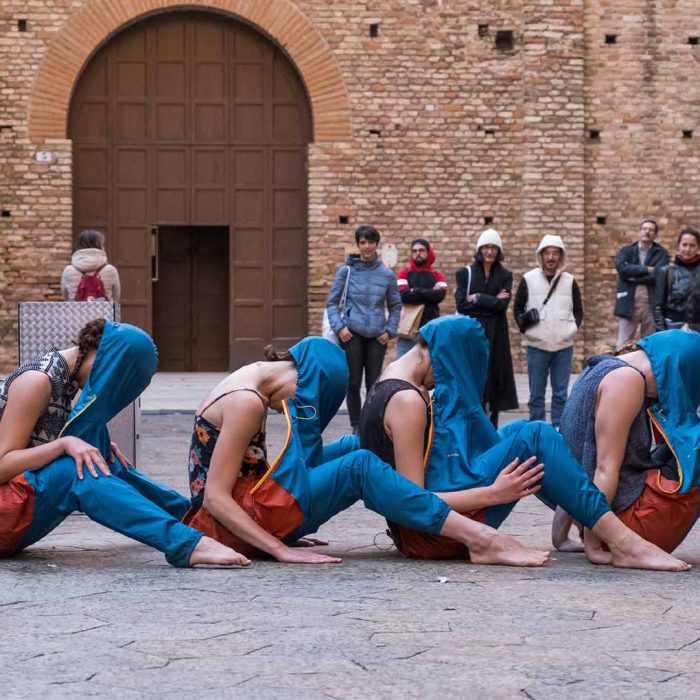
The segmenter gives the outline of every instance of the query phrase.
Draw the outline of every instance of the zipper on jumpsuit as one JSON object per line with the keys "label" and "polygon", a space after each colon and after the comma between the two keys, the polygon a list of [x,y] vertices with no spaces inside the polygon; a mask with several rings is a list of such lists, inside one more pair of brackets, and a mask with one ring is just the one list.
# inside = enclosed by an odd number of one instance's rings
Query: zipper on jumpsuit
{"label": "zipper on jumpsuit", "polygon": [[287,432],[284,444],[279,454],[271,464],[268,464],[268,468],[264,475],[260,479],[250,490],[248,494],[253,495],[272,474],[279,465],[291,442],[292,434],[292,422],[287,400],[284,400],[282,404],[282,408],[287,424]]}
{"label": "zipper on jumpsuit", "polygon": [[662,472],[658,469],[657,480],[657,487],[662,493],[671,494],[677,493],[682,488],[684,475],[680,465],[680,462],[671,444],[664,431],[657,420],[651,409],[647,409],[647,413],[653,426],[664,439],[672,453],[676,462],[679,481],[677,488],[670,491],[667,491],[661,487],[660,477]]}

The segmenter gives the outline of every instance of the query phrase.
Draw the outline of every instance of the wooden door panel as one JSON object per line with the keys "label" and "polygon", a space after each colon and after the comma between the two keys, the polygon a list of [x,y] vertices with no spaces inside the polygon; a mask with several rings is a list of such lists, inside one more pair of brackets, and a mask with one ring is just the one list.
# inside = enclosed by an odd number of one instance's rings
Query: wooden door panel
{"label": "wooden door panel", "polygon": [[161,369],[169,371],[187,371],[190,363],[191,349],[187,342],[191,334],[189,308],[191,304],[191,269],[190,258],[191,236],[188,227],[160,227],[158,237],[159,277],[153,285],[153,321],[154,338],[159,352]]}
{"label": "wooden door panel", "polygon": [[229,241],[229,232],[227,227],[194,227],[193,232],[195,243],[193,260],[192,317],[193,339],[193,350],[192,367],[202,371],[220,371],[228,368],[229,341],[228,334],[229,305],[228,301]]}
{"label": "wooden door panel", "polygon": [[[125,29],[97,52],[76,85],[69,118],[69,135],[74,141],[74,228],[94,226],[109,233],[108,247],[123,278],[124,319],[151,328],[150,231],[152,227],[228,226],[231,249],[201,259],[196,273],[222,282],[229,292],[211,291],[212,298],[225,297],[229,303],[231,359],[234,364],[259,357],[261,346],[274,338],[292,341],[306,333],[307,201],[306,145],[311,139],[311,116],[304,86],[284,53],[251,27],[213,13],[190,10],[161,13]],[[200,320],[204,335],[214,337],[218,312],[207,307]],[[214,365],[220,349],[206,355],[190,337],[195,364]],[[228,275],[217,269],[222,260],[229,260]],[[176,362],[189,363],[183,350]],[[196,243],[207,240],[211,231]]]}

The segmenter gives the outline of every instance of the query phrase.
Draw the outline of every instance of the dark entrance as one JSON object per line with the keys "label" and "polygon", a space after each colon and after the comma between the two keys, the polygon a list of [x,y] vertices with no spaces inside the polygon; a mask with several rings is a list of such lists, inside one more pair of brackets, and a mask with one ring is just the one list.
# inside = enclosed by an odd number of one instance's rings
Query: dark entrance
{"label": "dark entrance", "polygon": [[[74,149],[74,232],[94,227],[106,232],[109,260],[118,266],[122,282],[122,318],[162,337],[174,338],[160,353],[166,363],[181,363],[191,369],[206,369],[219,360],[204,355],[196,327],[176,330],[172,316],[192,307],[191,319],[202,308],[201,289],[171,289],[172,307],[153,296],[167,281],[151,284],[152,230],[158,228],[165,258],[175,254],[176,238],[183,249],[193,241],[222,242],[211,228],[229,228],[229,253],[227,274],[216,274],[219,283],[228,280],[228,322],[222,318],[215,342],[228,333],[227,364],[232,368],[259,358],[264,343],[286,347],[307,333],[307,147],[312,135],[310,105],[299,76],[281,49],[251,27],[215,12],[176,11],[156,14],[120,32],[95,54],[76,83],[69,116],[69,133]],[[186,352],[181,344],[200,343]]]}
{"label": "dark entrance", "polygon": [[159,368],[164,371],[224,371],[228,369],[229,269],[229,232],[227,227],[164,227],[154,230],[157,254],[153,262],[153,336],[159,351]]}

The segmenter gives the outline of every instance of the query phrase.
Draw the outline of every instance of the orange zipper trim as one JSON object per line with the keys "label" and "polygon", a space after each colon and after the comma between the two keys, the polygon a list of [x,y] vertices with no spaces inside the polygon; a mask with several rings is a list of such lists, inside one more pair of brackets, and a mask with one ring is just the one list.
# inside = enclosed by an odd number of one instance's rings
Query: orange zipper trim
{"label": "orange zipper trim", "polygon": [[59,434],[58,438],[62,437],[65,431],[68,427],[70,425],[86,411],[97,399],[97,395],[95,395],[83,408],[82,410],[65,423]]}
{"label": "orange zipper trim", "polygon": [[285,442],[279,454],[271,464],[268,464],[268,468],[264,475],[260,479],[251,489],[249,492],[250,496],[254,494],[271,475],[279,465],[291,442],[292,436],[292,422],[287,400],[284,400],[282,404],[283,413],[287,422],[287,432]]}
{"label": "orange zipper trim", "polygon": [[433,446],[434,432],[433,404],[433,403],[432,398],[428,406],[429,419],[430,421],[427,444],[424,453],[424,468],[427,472],[427,468],[430,455]]}
{"label": "orange zipper trim", "polygon": [[660,476],[661,478],[661,471],[659,468],[657,475],[657,487],[662,493],[671,494],[679,492],[683,484],[683,472],[680,465],[680,462],[672,446],[665,433],[659,424],[651,409],[647,409],[647,413],[653,425],[665,440],[675,459],[677,464],[677,471],[679,479],[678,488],[671,491],[667,491],[661,487]]}

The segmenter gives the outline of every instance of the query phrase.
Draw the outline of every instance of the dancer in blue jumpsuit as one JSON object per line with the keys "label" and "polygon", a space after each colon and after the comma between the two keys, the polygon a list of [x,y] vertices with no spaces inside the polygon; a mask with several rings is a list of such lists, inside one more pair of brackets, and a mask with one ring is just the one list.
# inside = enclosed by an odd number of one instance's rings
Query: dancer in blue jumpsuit
{"label": "dancer in blue jumpsuit", "polygon": [[[110,443],[106,423],[138,396],[149,383],[157,365],[157,354],[152,341],[143,331],[129,325],[96,321],[87,326],[88,347],[55,351],[20,366],[2,385],[0,400],[0,555],[9,556],[42,539],[74,511],[81,511],[97,522],[163,552],[171,565],[182,567],[198,564],[247,564],[247,560],[181,523],[179,519],[189,506],[189,500],[150,479],[127,463],[116,446]],[[68,416],[74,381],[82,388],[79,400]],[[39,416],[33,428],[26,411]],[[25,426],[28,434],[23,436],[17,426]],[[42,397],[47,394],[52,393],[47,404]]]}
{"label": "dancer in blue jumpsuit", "polygon": [[[492,527],[499,527],[517,503],[509,489],[505,489],[506,498],[499,498],[495,486],[505,468],[518,471],[518,465],[530,465],[535,458],[544,465],[544,473],[528,480],[527,470],[518,477],[520,483],[539,491],[537,495],[561,506],[610,545],[614,565],[684,571],[688,565],[668,555],[631,532],[612,513],[606,500],[571,453],[562,437],[545,422],[515,421],[497,432],[480,406],[488,359],[488,344],[480,325],[472,319],[452,316],[434,320],[421,329],[418,346],[387,368],[368,396],[360,426],[361,444],[374,451],[417,484],[437,493],[460,512],[471,513]],[[432,557],[430,542],[418,537],[418,545],[404,550],[408,555]],[[427,391],[434,388],[431,410],[427,410]],[[457,556],[460,550],[453,548],[448,556]],[[412,445],[410,453],[405,450],[406,444]],[[441,548],[436,547],[437,556],[442,554]],[[423,438],[427,426],[429,438]],[[428,453],[423,460],[424,447]]]}
{"label": "dancer in blue jumpsuit", "polygon": [[[700,334],[678,330],[668,330],[643,338],[635,349],[616,356],[594,356],[577,382],[562,416],[561,432],[576,457],[606,495],[615,513],[631,529],[668,552],[674,551],[696,522],[700,500],[700,419],[697,414],[700,403]],[[571,519],[559,509],[553,522],[553,541],[557,547],[575,548],[576,543],[567,539]]]}
{"label": "dancer in blue jumpsuit", "polygon": [[[515,539],[453,512],[443,500],[409,482],[367,450],[357,450],[357,441],[350,437],[323,448],[321,434],[342,403],[347,380],[347,367],[342,350],[322,338],[306,338],[283,354],[268,353],[269,362],[259,362],[239,369],[216,386],[204,400],[196,416],[190,452],[189,475],[193,506],[184,521],[248,556],[270,555],[280,561],[303,563],[335,563],[341,560],[289,545],[309,535],[336,514],[361,499],[371,509],[403,525],[429,533],[448,535],[468,548],[473,562],[539,567],[549,558],[547,553],[522,547]],[[283,412],[287,425],[285,444],[279,457],[268,462],[265,440],[265,418],[269,407]]]}

